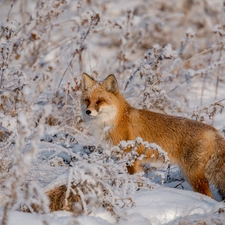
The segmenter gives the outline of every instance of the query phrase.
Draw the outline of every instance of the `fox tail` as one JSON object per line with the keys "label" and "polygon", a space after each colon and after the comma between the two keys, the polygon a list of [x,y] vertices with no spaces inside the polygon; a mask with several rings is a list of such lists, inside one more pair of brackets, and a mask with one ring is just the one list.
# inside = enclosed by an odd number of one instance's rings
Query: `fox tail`
{"label": "fox tail", "polygon": [[206,166],[206,177],[211,184],[218,188],[219,194],[223,197],[221,198],[225,199],[225,139],[224,139],[221,137],[217,137],[216,144],[217,142],[216,150],[214,154],[211,157]]}

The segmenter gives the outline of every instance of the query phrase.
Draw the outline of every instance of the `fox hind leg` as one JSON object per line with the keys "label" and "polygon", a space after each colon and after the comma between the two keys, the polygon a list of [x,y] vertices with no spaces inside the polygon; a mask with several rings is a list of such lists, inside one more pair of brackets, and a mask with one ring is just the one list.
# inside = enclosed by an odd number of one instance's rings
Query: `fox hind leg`
{"label": "fox hind leg", "polygon": [[197,175],[190,177],[188,177],[189,179],[190,184],[195,192],[199,192],[200,193],[208,196],[214,199],[214,198],[211,192],[209,185],[208,180],[206,179],[204,174],[197,174]]}

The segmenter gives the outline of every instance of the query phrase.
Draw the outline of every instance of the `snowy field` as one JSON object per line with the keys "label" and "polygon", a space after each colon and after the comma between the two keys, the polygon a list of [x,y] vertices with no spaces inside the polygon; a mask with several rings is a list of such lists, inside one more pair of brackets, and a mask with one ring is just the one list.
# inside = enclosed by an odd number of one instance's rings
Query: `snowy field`
{"label": "snowy field", "polygon": [[223,0],[167,0],[132,0],[128,1],[88,0],[55,0],[35,1],[19,0],[15,1],[1,0],[0,5],[0,225],[7,225],[60,225],[84,224],[89,225],[106,225],[110,224],[127,225],[147,225],[152,224],[183,225],[194,224],[198,225],[225,224],[225,206],[215,188],[211,186],[215,200],[193,191],[176,165],[164,165],[151,173],[130,175],[126,172],[126,158],[123,159],[120,146],[110,149],[90,135],[81,118],[80,107],[80,86],[81,76],[84,71],[100,80],[112,73],[117,77],[121,91],[132,106],[168,114],[187,117],[213,125],[225,136],[225,74],[224,40],[225,10]]}
{"label": "snowy field", "polygon": [[84,216],[74,217],[73,213],[63,211],[59,211],[52,213],[43,215],[31,214],[14,211],[10,212],[9,221],[9,225],[15,225],[19,224],[24,225],[28,224],[39,225],[43,224],[45,220],[46,224],[59,225],[75,224],[96,225],[108,225],[112,224],[127,225],[129,224],[134,225],[165,224],[224,224],[225,218],[223,214],[218,214],[219,209],[223,208],[225,204],[216,202],[209,198],[192,192],[190,191],[176,190],[169,188],[158,188],[153,190],[137,192],[134,197],[135,205],[131,208],[121,209],[121,213],[122,217],[117,222],[109,213],[100,211],[88,216],[82,215]]}

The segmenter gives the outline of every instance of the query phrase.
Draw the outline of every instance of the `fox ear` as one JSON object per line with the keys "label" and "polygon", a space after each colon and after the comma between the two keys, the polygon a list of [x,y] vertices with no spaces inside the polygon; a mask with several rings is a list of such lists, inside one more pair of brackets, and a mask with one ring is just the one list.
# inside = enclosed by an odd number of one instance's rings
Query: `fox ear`
{"label": "fox ear", "polygon": [[102,82],[103,88],[104,86],[106,90],[113,93],[117,93],[119,91],[118,84],[116,77],[112,74],[111,74]]}
{"label": "fox ear", "polygon": [[96,84],[96,81],[89,76],[88,74],[84,73],[82,75],[82,91],[85,91],[92,87]]}

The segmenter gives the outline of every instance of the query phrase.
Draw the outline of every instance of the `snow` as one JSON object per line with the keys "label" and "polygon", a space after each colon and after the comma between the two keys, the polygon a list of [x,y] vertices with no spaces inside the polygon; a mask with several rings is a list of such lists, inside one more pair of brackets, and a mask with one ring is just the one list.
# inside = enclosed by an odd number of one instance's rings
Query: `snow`
{"label": "snow", "polygon": [[[29,224],[36,225],[43,224],[44,219],[50,225],[67,225],[70,221],[75,221],[79,224],[92,225],[108,225],[112,224],[125,225],[129,224],[132,225],[143,225],[152,224],[156,225],[167,224],[179,224],[183,221],[188,220],[188,217],[195,216],[194,218],[203,216],[204,220],[208,218],[203,215],[208,215],[215,214],[219,209],[225,207],[224,203],[220,203],[210,198],[200,194],[185,190],[178,190],[170,188],[162,187],[157,189],[153,189],[148,191],[140,191],[136,192],[133,198],[135,205],[130,208],[124,208],[120,211],[124,216],[117,221],[107,212],[101,212],[85,216],[74,217],[73,213],[62,211],[55,212],[44,215],[33,214],[14,211],[15,212],[10,212],[9,221],[9,225],[25,225]],[[225,222],[225,216],[220,220]],[[177,221],[173,223],[172,221]]]}
{"label": "snow", "polygon": [[[114,224],[123,225],[143,225],[151,224],[155,225],[168,224],[179,224],[188,221],[191,225],[193,221],[200,221],[209,222],[213,220],[225,221],[225,215],[218,213],[220,209],[225,209],[225,202],[219,202],[199,193],[193,192],[186,181],[181,186],[177,185],[179,178],[178,171],[172,171],[177,167],[171,168],[171,176],[175,178],[175,181],[162,183],[155,178],[151,181],[157,183],[150,183],[151,188],[140,188],[135,191],[131,191],[127,198],[126,190],[130,186],[124,183],[121,191],[119,185],[111,196],[123,196],[124,200],[117,205],[117,216],[114,216],[109,212],[102,208],[96,208],[89,214],[82,214],[78,216],[70,212],[62,211],[57,211],[50,213],[41,214],[20,212],[13,210],[9,211],[8,225],[23,225],[32,224],[36,225],[43,224],[43,221],[50,225],[66,225],[71,223],[75,223],[89,225],[110,225]],[[100,172],[97,168],[90,164],[85,165],[85,160],[76,166],[69,169],[57,167],[53,171],[43,160],[47,158],[52,158],[58,154],[63,158],[67,159],[68,156],[59,153],[67,152],[66,148],[49,143],[43,143],[39,142],[36,147],[42,149],[42,153],[32,167],[39,173],[34,177],[30,177],[31,180],[39,180],[42,184],[47,183],[43,191],[48,191],[54,189],[54,187],[72,182],[74,173],[77,183],[83,182],[78,180],[88,181],[95,186],[97,179],[93,179],[91,175],[87,174],[88,170],[95,174]],[[0,218],[2,218],[5,203],[8,199],[4,192],[0,192]],[[74,152],[81,151],[81,146],[74,147]],[[28,153],[31,146],[27,146],[26,150]],[[98,176],[104,176],[103,170]],[[45,178],[44,182],[41,177]],[[113,197],[110,201],[113,202]],[[112,164],[113,168],[116,166]],[[33,175],[35,174],[31,171]]]}
{"label": "snow", "polygon": [[185,216],[195,214],[204,214],[209,212],[216,211],[218,206],[220,206],[216,202],[209,198],[189,191],[180,190],[176,190],[169,188],[160,188],[156,190],[150,190],[152,191],[142,193],[138,193],[137,198],[135,201],[135,207],[130,210],[128,214],[138,213],[143,217],[148,219],[151,223],[156,224],[165,224],[170,222],[178,218],[182,218]]}

